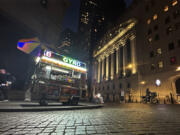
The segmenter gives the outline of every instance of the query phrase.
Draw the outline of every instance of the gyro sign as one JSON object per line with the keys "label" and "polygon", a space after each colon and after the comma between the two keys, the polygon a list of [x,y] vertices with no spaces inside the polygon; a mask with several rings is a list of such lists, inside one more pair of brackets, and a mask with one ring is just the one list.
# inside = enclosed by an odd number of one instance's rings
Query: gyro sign
{"label": "gyro sign", "polygon": [[76,66],[81,67],[81,62],[73,59],[71,58],[69,58],[65,56],[63,56],[63,62],[71,64]]}
{"label": "gyro sign", "polygon": [[51,52],[53,51],[45,50],[43,55],[47,57],[55,59],[63,62],[66,63],[79,67],[86,68],[86,64],[84,63],[69,57],[62,55],[61,55],[57,53]]}

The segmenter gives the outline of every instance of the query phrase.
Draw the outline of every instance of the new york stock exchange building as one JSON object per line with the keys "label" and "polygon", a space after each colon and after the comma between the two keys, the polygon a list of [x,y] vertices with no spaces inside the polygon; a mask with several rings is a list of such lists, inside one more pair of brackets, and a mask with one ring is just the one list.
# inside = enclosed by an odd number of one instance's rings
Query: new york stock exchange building
{"label": "new york stock exchange building", "polygon": [[[133,18],[121,24],[117,27],[116,27],[107,34],[110,39],[110,40],[106,42],[106,44],[101,43],[101,47],[94,51],[93,55],[94,59],[93,70],[93,89],[95,93],[100,93],[103,97],[105,101],[109,101],[116,102],[123,101],[127,102],[131,101],[138,102],[140,96],[140,92],[138,90],[138,80],[136,60],[136,41],[135,28],[136,22]],[[105,41],[107,37],[105,37],[101,40]]]}

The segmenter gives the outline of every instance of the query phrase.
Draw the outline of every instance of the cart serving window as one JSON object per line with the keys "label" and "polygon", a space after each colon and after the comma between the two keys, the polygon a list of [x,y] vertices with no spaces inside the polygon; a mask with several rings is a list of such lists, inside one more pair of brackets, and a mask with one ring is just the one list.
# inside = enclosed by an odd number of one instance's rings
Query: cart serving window
{"label": "cart serving window", "polygon": [[43,52],[41,57],[36,57],[36,63],[37,61],[36,68],[34,74],[36,77],[34,80],[32,95],[32,99],[39,100],[40,104],[46,102],[43,100],[56,100],[61,102],[65,104],[78,104],[79,99],[86,98],[87,96],[87,84],[86,86],[87,73],[86,64],[78,60],[62,55],[55,53],[51,51],[45,50]]}

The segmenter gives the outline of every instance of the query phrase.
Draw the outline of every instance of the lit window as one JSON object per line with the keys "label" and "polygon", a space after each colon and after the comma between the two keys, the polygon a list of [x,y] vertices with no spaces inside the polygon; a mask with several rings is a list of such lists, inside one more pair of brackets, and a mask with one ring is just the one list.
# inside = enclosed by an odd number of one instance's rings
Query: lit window
{"label": "lit window", "polygon": [[164,12],[167,12],[168,10],[168,6],[165,6],[164,8]]}
{"label": "lit window", "polygon": [[147,24],[150,24],[151,23],[151,19],[148,19],[147,22]]}
{"label": "lit window", "polygon": [[159,68],[163,68],[163,61],[159,61],[158,66]]}
{"label": "lit window", "polygon": [[158,54],[162,54],[162,52],[161,48],[158,48],[157,51]]}
{"label": "lit window", "polygon": [[156,20],[158,16],[157,15],[156,13],[153,17],[153,20]]}
{"label": "lit window", "polygon": [[102,20],[104,20],[104,17],[102,17]]}
{"label": "lit window", "polygon": [[172,6],[174,6],[178,4],[178,2],[179,1],[175,0],[172,2]]}
{"label": "lit window", "polygon": [[149,43],[153,42],[152,41],[152,37],[149,37],[148,40]]}
{"label": "lit window", "polygon": [[94,29],[95,32],[97,32],[97,29]]}
{"label": "lit window", "polygon": [[166,30],[167,35],[173,31],[173,30],[172,26],[169,26]]}

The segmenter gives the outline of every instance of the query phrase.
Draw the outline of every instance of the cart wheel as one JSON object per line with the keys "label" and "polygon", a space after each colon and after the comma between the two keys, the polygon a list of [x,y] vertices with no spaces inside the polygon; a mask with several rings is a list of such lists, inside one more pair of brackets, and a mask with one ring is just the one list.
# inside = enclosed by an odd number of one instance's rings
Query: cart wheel
{"label": "cart wheel", "polygon": [[62,102],[63,105],[68,105],[68,102]]}
{"label": "cart wheel", "polygon": [[153,100],[152,98],[152,103],[155,104],[159,103],[158,102],[158,101],[155,97]]}
{"label": "cart wheel", "polygon": [[73,98],[71,102],[72,105],[78,105],[79,99],[77,98]]}

